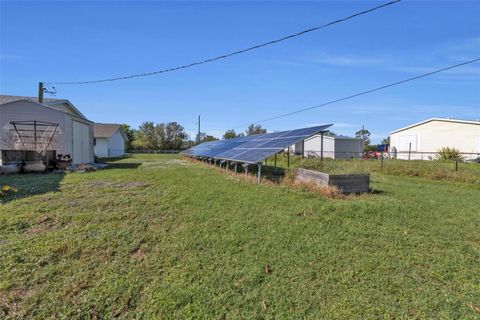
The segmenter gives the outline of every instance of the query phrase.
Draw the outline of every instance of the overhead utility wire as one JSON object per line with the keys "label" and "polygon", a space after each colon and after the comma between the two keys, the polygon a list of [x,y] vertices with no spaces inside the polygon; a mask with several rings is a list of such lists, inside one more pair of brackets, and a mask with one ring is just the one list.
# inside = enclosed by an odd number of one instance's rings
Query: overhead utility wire
{"label": "overhead utility wire", "polygon": [[310,107],[301,109],[269,118],[261,120],[256,122],[252,122],[236,127],[237,128],[241,128],[253,124],[257,124],[265,122],[274,120],[285,117],[295,114],[307,111],[325,106],[364,95],[387,88],[398,85],[408,82],[435,74],[462,66],[480,61],[480,58],[479,58],[468,61],[447,67],[423,74],[410,78],[392,83],[379,87],[358,93],[324,103]]}
{"label": "overhead utility wire", "polygon": [[166,69],[151,72],[103,79],[97,80],[65,82],[50,82],[49,85],[67,85],[88,84],[124,80],[139,77],[151,76],[163,73],[175,71],[188,68],[199,65],[223,59],[257,49],[293,38],[337,24],[371,12],[396,3],[402,0],[395,0],[351,15],[325,24],[317,27],[312,28],[274,40],[247,48],[212,58],[183,65]]}

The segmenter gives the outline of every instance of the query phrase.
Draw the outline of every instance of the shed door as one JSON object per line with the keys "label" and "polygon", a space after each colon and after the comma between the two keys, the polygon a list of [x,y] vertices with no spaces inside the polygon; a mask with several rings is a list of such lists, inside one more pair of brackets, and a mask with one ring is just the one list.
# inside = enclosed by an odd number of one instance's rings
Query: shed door
{"label": "shed door", "polygon": [[90,159],[89,155],[90,149],[90,143],[89,126],[79,122],[73,120],[73,163],[77,164],[82,163],[88,163]]}

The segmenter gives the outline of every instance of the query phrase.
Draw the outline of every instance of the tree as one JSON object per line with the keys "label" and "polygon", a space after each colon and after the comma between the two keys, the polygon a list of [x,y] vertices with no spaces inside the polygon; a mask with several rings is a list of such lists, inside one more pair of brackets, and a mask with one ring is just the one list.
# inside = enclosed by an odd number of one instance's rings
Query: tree
{"label": "tree", "polygon": [[386,137],[388,138],[384,138],[381,143],[382,144],[390,144],[390,137]]}
{"label": "tree", "polygon": [[362,126],[362,129],[356,132],[355,134],[356,138],[359,138],[363,140],[364,142],[364,148],[367,148],[370,144],[370,137],[371,133],[366,129]]}
{"label": "tree", "polygon": [[143,122],[139,127],[137,134],[137,138],[138,142],[134,145],[138,148],[150,150],[158,150],[159,146],[159,142],[156,133],[155,126],[153,122]]}
{"label": "tree", "polygon": [[239,133],[237,134],[234,129],[229,129],[231,130],[227,130],[223,136],[223,139],[232,139],[237,137],[241,137],[245,135],[243,133]]}
{"label": "tree", "polygon": [[159,148],[162,150],[178,150],[182,148],[184,141],[187,137],[183,127],[176,122],[171,122],[167,123],[161,123],[156,125],[155,130],[156,135],[159,143]]}
{"label": "tree", "polygon": [[219,140],[219,139],[211,135],[206,135],[206,133],[200,133],[200,137],[199,142],[200,143],[206,142]]}
{"label": "tree", "polygon": [[155,124],[152,122],[145,122],[140,125],[139,129],[135,131],[135,138],[132,144],[135,149],[158,150],[179,150],[183,148],[186,140],[188,140],[187,135],[184,130],[183,126],[182,126],[176,122],[162,123]]}
{"label": "tree", "polygon": [[136,130],[132,129],[131,128],[128,124],[123,124],[121,125],[127,137],[126,145],[126,149],[129,150],[133,149],[132,148],[133,142],[135,140]]}
{"label": "tree", "polygon": [[338,135],[334,132],[329,130],[328,130],[323,134],[326,136],[334,137]]}
{"label": "tree", "polygon": [[247,129],[246,131],[246,135],[249,136],[257,134],[262,134],[267,132],[267,130],[260,125],[251,124]]}

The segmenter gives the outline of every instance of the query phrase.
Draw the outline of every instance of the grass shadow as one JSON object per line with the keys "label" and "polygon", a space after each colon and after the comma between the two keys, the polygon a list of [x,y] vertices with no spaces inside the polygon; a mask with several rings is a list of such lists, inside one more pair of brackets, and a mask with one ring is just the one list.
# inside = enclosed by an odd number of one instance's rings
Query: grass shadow
{"label": "grass shadow", "polygon": [[131,162],[119,162],[119,161],[131,158],[134,158],[130,155],[124,155],[126,156],[118,157],[109,157],[99,158],[97,159],[97,163],[103,163],[108,164],[108,166],[104,168],[102,168],[102,170],[115,169],[134,169],[141,165],[141,163]]}
{"label": "grass shadow", "polygon": [[55,192],[59,190],[60,184],[64,177],[65,173],[55,173],[35,174],[20,174],[4,175],[2,176],[0,185],[7,185],[12,186],[18,190],[17,192],[10,193],[6,196],[0,198],[0,204],[6,203],[13,200],[50,192]]}
{"label": "grass shadow", "polygon": [[133,157],[130,155],[124,155],[126,156],[116,157],[107,157],[97,158],[97,162],[100,163],[106,163],[115,162],[126,159],[131,158]]}

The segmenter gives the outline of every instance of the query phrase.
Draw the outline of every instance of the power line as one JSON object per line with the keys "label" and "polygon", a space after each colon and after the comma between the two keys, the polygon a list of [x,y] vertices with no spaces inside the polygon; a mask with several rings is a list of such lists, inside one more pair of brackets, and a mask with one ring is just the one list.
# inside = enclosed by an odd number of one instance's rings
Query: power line
{"label": "power line", "polygon": [[294,34],[288,35],[281,38],[236,51],[216,57],[179,66],[161,70],[145,73],[102,79],[98,80],[66,82],[50,82],[49,85],[67,85],[88,84],[124,80],[139,77],[151,76],[163,73],[175,71],[188,68],[199,65],[223,59],[257,49],[274,44],[293,38],[337,24],[371,12],[391,5],[401,1],[402,0],[395,0],[360,12],[359,12],[343,18],[338,19],[320,26],[301,31]]}
{"label": "power line", "polygon": [[462,66],[480,61],[480,57],[472,60],[461,63],[437,70],[406,79],[392,83],[379,87],[347,96],[345,97],[330,101],[321,104],[306,108],[301,109],[269,118],[265,119],[256,122],[252,122],[245,124],[234,128],[239,128],[247,126],[253,124],[257,124],[266,122],[289,116],[295,114],[307,111],[325,106],[364,95],[377,91],[408,82],[435,74]]}

